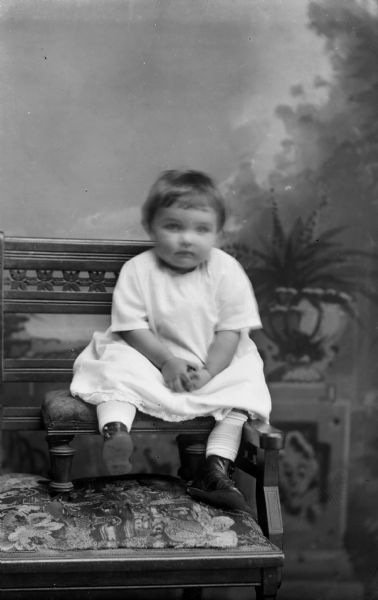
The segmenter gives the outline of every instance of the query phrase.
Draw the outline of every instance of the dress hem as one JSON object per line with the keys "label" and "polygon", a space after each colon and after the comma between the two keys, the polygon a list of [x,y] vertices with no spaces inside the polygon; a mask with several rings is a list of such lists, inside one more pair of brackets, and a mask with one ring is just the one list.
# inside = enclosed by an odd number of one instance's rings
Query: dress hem
{"label": "dress hem", "polygon": [[[135,398],[131,398],[127,400],[135,406],[137,410],[152,417],[168,422],[181,422],[190,421],[199,418],[207,418],[211,417],[215,419],[215,421],[222,421],[233,409],[237,410],[237,407],[221,409],[215,413],[201,414],[193,415],[189,416],[169,414],[160,411],[146,410],[141,400]],[[103,392],[87,393],[81,393],[71,390],[71,394],[73,397],[78,398],[89,404],[96,406],[102,402],[115,401],[124,402],[124,400],[120,400],[119,396],[117,397],[112,393]],[[256,411],[247,411],[250,419],[256,418]],[[90,401],[94,397],[102,396],[107,398],[100,401]],[[260,419],[265,417],[259,416]]]}

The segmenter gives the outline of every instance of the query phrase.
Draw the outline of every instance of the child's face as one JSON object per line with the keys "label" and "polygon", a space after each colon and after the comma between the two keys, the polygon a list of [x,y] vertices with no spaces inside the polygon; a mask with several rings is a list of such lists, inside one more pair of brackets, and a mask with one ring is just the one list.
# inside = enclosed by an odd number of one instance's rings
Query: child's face
{"label": "child's face", "polygon": [[217,239],[217,215],[211,207],[191,208],[184,208],[175,204],[171,206],[159,209],[154,218],[149,230],[151,238],[155,243],[155,252],[163,261],[173,268],[181,272],[186,272],[194,269],[202,262],[208,258],[210,251]]}

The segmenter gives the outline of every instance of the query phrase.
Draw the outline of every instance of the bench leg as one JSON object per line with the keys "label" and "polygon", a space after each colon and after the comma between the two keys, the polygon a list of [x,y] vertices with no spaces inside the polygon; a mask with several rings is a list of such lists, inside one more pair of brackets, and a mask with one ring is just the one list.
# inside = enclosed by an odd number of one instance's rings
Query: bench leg
{"label": "bench leg", "polygon": [[281,569],[277,568],[265,568],[263,571],[263,576],[262,585],[256,588],[256,600],[276,600],[281,581]]}
{"label": "bench leg", "polygon": [[187,482],[195,479],[197,473],[204,464],[205,462],[206,441],[208,436],[205,434],[179,434],[176,439],[178,446],[180,462],[180,467],[177,475]]}
{"label": "bench leg", "polygon": [[260,588],[256,588],[256,600],[276,600],[277,598],[277,593],[272,594],[268,594],[264,593],[264,590]]}
{"label": "bench leg", "polygon": [[76,451],[69,445],[75,436],[72,435],[47,435],[51,465],[51,478],[50,487],[53,492],[68,492],[73,488],[71,472],[73,457]]}

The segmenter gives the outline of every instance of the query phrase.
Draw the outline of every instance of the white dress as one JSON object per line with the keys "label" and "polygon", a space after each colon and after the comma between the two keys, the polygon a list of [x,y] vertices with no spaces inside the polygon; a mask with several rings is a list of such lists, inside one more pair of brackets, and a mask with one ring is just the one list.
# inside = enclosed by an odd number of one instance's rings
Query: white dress
{"label": "white dress", "polygon": [[[219,249],[212,249],[209,260],[189,273],[178,273],[161,264],[153,250],[149,250],[128,261],[121,270],[113,295],[111,325],[106,332],[95,332],[91,341],[75,361],[71,393],[94,405],[111,400],[126,401],[145,413],[172,422],[212,415],[216,420],[222,420],[234,407],[246,411],[252,416],[268,420],[271,408],[270,396],[264,377],[262,360],[255,345],[248,335],[250,329],[261,327],[256,300],[249,280],[239,263],[232,257]],[[172,392],[165,384],[160,371],[143,355],[127,344],[117,332],[147,328],[151,329],[175,356],[203,365],[215,332],[223,330],[238,330],[242,332],[238,348],[230,365],[197,391],[180,393]]]}

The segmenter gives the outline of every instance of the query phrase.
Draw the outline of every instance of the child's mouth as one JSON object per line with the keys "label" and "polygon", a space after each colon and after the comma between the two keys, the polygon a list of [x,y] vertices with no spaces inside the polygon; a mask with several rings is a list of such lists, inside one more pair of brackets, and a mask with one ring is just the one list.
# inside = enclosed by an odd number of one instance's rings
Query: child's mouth
{"label": "child's mouth", "polygon": [[195,256],[193,252],[189,251],[179,251],[175,253],[177,254],[176,255],[180,257],[187,258],[193,258]]}

